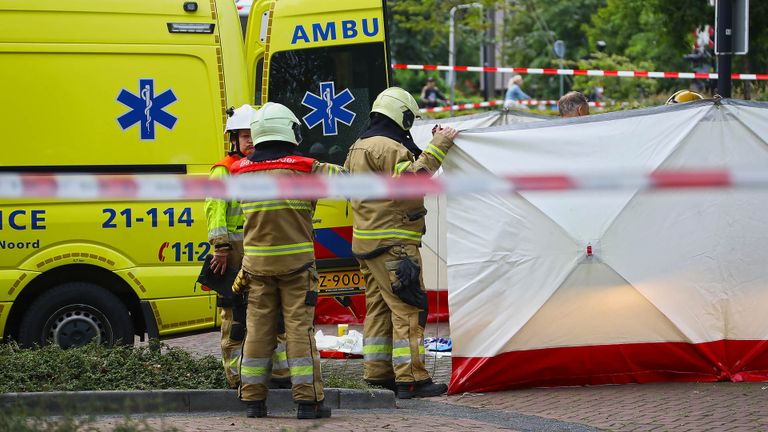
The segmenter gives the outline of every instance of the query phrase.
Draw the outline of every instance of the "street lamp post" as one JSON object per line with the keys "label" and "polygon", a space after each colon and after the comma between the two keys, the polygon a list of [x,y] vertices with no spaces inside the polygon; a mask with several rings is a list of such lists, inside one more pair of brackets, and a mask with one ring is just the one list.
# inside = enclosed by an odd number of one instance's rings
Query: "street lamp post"
{"label": "street lamp post", "polygon": [[[563,63],[563,59],[565,55],[566,49],[565,43],[561,40],[557,40],[554,44],[553,49],[556,56],[560,59],[559,64],[561,71],[564,67]],[[560,85],[559,92],[561,98],[563,96],[564,88],[564,76],[560,74]]]}
{"label": "street lamp post", "polygon": [[[482,16],[483,6],[479,3],[472,3],[468,4],[464,4],[455,6],[450,9],[450,13],[449,51],[449,64],[450,68],[448,78],[450,89],[450,103],[455,104],[455,72],[453,68],[455,65],[455,59],[456,55],[455,50],[455,14],[458,9],[467,9],[473,7],[480,8]],[[483,63],[483,47],[481,43],[481,66]],[[449,112],[452,117],[453,111],[451,109]]]}

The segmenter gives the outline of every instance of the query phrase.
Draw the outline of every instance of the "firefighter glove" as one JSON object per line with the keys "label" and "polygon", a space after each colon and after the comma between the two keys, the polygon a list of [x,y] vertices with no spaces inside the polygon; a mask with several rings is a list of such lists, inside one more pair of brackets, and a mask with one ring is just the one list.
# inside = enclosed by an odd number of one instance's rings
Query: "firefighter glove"
{"label": "firefighter glove", "polygon": [[248,273],[241,269],[236,277],[232,287],[232,290],[234,293],[239,295],[244,293],[248,286],[249,280]]}
{"label": "firefighter glove", "polygon": [[404,302],[410,305],[418,307],[422,309],[426,307],[427,301],[426,294],[421,290],[420,283],[420,268],[410,257],[406,257],[400,261],[395,273],[397,279],[392,286],[393,292]]}

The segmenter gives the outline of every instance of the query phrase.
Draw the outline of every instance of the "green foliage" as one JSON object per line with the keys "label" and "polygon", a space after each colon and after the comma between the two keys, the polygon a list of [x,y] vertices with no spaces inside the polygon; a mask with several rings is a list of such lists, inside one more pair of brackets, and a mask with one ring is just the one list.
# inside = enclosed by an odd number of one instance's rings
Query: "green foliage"
{"label": "green foliage", "polygon": [[[420,104],[420,94],[422,89],[426,83],[428,77],[434,77],[436,86],[446,98],[451,99],[450,88],[445,84],[445,80],[440,75],[433,71],[424,71],[404,70],[398,69],[394,71],[394,85],[408,90]],[[478,84],[470,80],[477,77],[477,74],[465,73],[459,73],[457,76],[457,84],[455,94],[455,99],[456,103],[463,103],[480,102],[483,100],[477,89]]]}
{"label": "green foliage", "polygon": [[[658,59],[665,56],[669,59],[667,43],[665,35],[659,34],[655,24],[662,18],[650,2],[645,0],[608,0],[606,5],[598,10],[592,17],[590,21],[585,22],[582,26],[590,42],[590,46],[596,46],[597,40],[604,40],[607,45],[606,53],[625,56],[631,61]],[[687,39],[683,39],[680,46],[684,46]]]}
{"label": "green foliage", "polygon": [[0,392],[35,392],[58,391],[113,390],[201,389],[227,388],[223,370],[219,360],[211,356],[196,358],[184,350],[162,346],[157,351],[150,348],[116,347],[110,348],[95,344],[65,350],[53,345],[37,349],[23,349],[13,344],[0,344]]}
{"label": "green foliage", "polygon": [[427,78],[431,77],[435,79],[435,84],[442,93],[448,97],[449,90],[448,90],[444,80],[439,74],[434,71],[417,71],[396,69],[394,72],[394,84],[399,87],[406,89],[413,94],[417,101],[419,100],[421,90],[427,82]]}
{"label": "green foliage", "polygon": [[340,372],[336,371],[331,371],[328,375],[323,378],[323,382],[324,387],[329,388],[361,389],[367,390],[371,388],[360,376],[354,377],[350,377],[349,374],[343,373],[347,371]]}
{"label": "green foliage", "polygon": [[[575,76],[573,83],[573,89],[588,95],[592,88],[600,87],[604,88],[604,98],[609,100],[626,101],[632,101],[645,98],[656,93],[658,80],[650,79],[592,76]],[[583,69],[616,70],[647,70],[653,66],[647,62],[632,63],[628,58],[619,55],[599,53],[588,59],[583,59],[573,63],[574,68]]]}
{"label": "green foliage", "polygon": [[[530,0],[503,1],[483,0],[486,11],[493,9],[503,12],[505,19],[501,38],[495,41],[502,56],[502,66],[525,67],[559,67],[559,61],[553,53],[554,41],[560,39],[566,43],[566,65],[581,64],[595,68],[614,66],[618,69],[656,71],[693,71],[693,63],[683,59],[683,55],[691,53],[696,26],[715,25],[714,8],[705,0],[576,0],[566,1]],[[448,13],[451,7],[468,2],[456,0],[398,0],[390,2],[392,58],[401,63],[448,64]],[[601,82],[585,77],[565,77],[566,87],[588,91],[590,86],[602,84],[608,97],[624,97],[630,102],[649,97],[649,92],[654,92],[660,100],[673,91],[691,86],[692,80],[656,79],[633,83],[633,78],[608,78]],[[750,50],[747,56],[733,56],[734,72],[768,73],[768,50],[762,49],[768,42],[768,2],[750,2]],[[477,64],[479,47],[482,40],[481,32],[488,24],[481,21],[476,9],[460,10],[456,15],[457,64]],[[523,88],[530,96],[540,99],[555,99],[559,92],[559,76],[527,75]],[[396,82],[413,93],[419,91],[426,75],[411,71],[400,71],[395,74]],[[733,81],[734,94],[765,99],[766,83],[748,83]],[[479,81],[480,74],[458,73],[459,93],[456,100],[462,103],[462,90],[471,96],[477,93],[468,86],[462,89],[463,80]],[[605,57],[597,57],[596,43],[600,40],[607,42]],[[439,85],[447,95],[449,90]]]}
{"label": "green foliage", "polygon": [[[592,45],[598,40],[606,41],[606,54],[625,57],[630,65],[635,64],[642,67],[627,68],[622,70],[665,71],[693,71],[693,65],[683,59],[683,55],[691,52],[693,41],[693,31],[697,26],[708,23],[704,13],[688,13],[674,18],[667,13],[687,10],[693,5],[684,3],[697,3],[696,11],[706,11],[705,7],[711,9],[701,0],[685,0],[675,3],[669,12],[667,2],[641,0],[608,0],[606,5],[598,10],[592,17],[591,21],[583,27]],[[691,80],[656,80],[655,90],[662,90],[666,93],[690,86]],[[629,93],[630,100],[645,96],[647,87],[641,86],[638,91]],[[620,89],[617,93],[627,93]]]}
{"label": "green foliage", "polygon": [[[392,21],[390,29],[390,48],[393,59],[400,63],[447,64],[449,55],[449,12],[452,7],[467,2],[460,0],[398,0],[390,3],[389,14]],[[482,21],[477,8],[460,10],[455,13],[457,58],[463,61],[477,60],[481,38],[480,31],[487,27]],[[487,1],[480,2],[490,6],[499,2]]]}
{"label": "green foliage", "polygon": [[505,27],[505,35],[508,42],[506,56],[510,66],[529,67],[550,67],[556,59],[553,50],[554,41],[560,39],[566,43],[566,59],[574,60],[590,52],[581,24],[588,21],[591,15],[606,0],[576,0],[565,2],[554,2],[542,0],[522,0],[508,11],[508,22]]}
{"label": "green foliage", "polygon": [[763,73],[768,72],[768,51],[764,47],[768,46],[768,26],[765,25],[768,20],[768,2],[760,1],[750,2],[749,32],[749,40],[750,50],[748,56],[738,56],[737,64],[742,68],[738,70]]}
{"label": "green foliage", "polygon": [[[398,0],[389,3],[390,29],[390,49],[393,62],[399,63],[422,64],[449,64],[449,13],[451,8],[468,2],[459,0]],[[488,27],[479,12],[479,8],[457,10],[455,18],[456,64],[464,64],[475,65],[479,63],[480,49],[483,38],[483,33]],[[450,98],[450,89],[443,83],[447,73],[432,71],[428,73],[414,71],[400,70],[394,72],[394,83],[413,93],[419,94],[429,75],[436,78],[436,84],[446,96]],[[463,84],[465,79],[476,80],[480,78],[477,73],[457,74],[457,101],[466,101],[465,93],[477,93],[476,87]],[[486,11],[499,2],[482,0]]]}
{"label": "green foliage", "polygon": [[[693,71],[693,64],[683,59],[683,55],[691,53],[695,41],[694,30],[707,24],[714,26],[715,22],[714,9],[706,1],[698,0],[608,0],[606,5],[594,14],[589,24],[583,26],[592,44],[597,40],[605,40],[607,44],[607,53],[625,56],[633,63],[643,62],[649,66],[647,70],[670,71]],[[768,28],[763,24],[768,18],[768,2],[750,2],[750,53],[746,56],[733,56],[733,71],[738,72],[764,72],[768,67],[768,52],[757,48],[768,42]],[[665,95],[691,85],[691,80],[676,80],[664,79],[658,80],[657,91]],[[734,81],[734,94],[743,92],[744,83]],[[712,58],[713,73],[717,59]],[[741,92],[736,90],[742,86]]]}
{"label": "green foliage", "polygon": [[[508,12],[504,32],[505,37],[502,43],[505,66],[520,67],[537,67],[544,68],[559,67],[559,60],[553,52],[554,41],[564,40],[566,47],[565,61],[576,61],[591,51],[585,34],[581,26],[606,0],[576,0],[565,2],[554,2],[543,0],[520,0]],[[559,95],[559,77],[555,76],[529,75],[525,77],[524,91],[534,98],[541,99],[556,99]],[[570,85],[570,77],[566,77],[566,86]]]}

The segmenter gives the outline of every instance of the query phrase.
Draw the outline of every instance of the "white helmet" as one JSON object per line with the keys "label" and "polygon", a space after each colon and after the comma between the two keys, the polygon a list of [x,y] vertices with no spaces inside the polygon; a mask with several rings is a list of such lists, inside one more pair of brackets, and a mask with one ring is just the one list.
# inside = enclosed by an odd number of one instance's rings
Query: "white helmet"
{"label": "white helmet", "polygon": [[419,109],[416,101],[411,94],[399,87],[390,87],[381,92],[374,101],[372,108],[372,112],[378,112],[390,118],[404,130],[409,130],[412,126],[415,118],[420,117]]}
{"label": "white helmet", "polygon": [[281,141],[293,143],[298,146],[302,142],[301,131],[301,125],[298,119],[290,109],[280,103],[266,102],[254,115],[251,120],[250,127],[254,146],[267,141]]}
{"label": "white helmet", "polygon": [[250,124],[252,116],[257,110],[250,105],[245,104],[231,112],[230,116],[227,120],[226,125],[225,132],[232,132],[243,129],[250,129]]}

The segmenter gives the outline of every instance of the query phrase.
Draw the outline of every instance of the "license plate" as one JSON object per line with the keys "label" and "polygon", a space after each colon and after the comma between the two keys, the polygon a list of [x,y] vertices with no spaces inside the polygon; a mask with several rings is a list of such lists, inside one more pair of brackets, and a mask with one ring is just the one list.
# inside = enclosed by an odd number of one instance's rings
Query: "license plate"
{"label": "license plate", "polygon": [[358,294],[364,292],[365,282],[361,272],[353,270],[351,271],[325,272],[319,274],[318,287],[322,295],[331,296],[336,296],[348,294]]}

